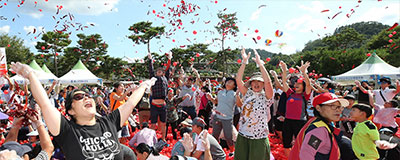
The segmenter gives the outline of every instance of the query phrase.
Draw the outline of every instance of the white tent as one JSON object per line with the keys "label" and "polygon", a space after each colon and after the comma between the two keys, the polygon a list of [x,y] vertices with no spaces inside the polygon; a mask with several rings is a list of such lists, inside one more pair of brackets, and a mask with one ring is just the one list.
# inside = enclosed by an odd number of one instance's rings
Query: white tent
{"label": "white tent", "polygon": [[377,53],[374,53],[360,65],[353,69],[347,72],[340,75],[335,76],[331,77],[336,81],[347,81],[362,80],[375,81],[379,79],[380,77],[385,76],[391,77],[391,79],[400,79],[400,69],[390,65],[383,61],[380,57],[375,54]]}
{"label": "white tent", "polygon": [[63,76],[59,78],[60,83],[63,84],[102,84],[102,79],[97,77],[85,67],[81,60],[79,60],[77,64],[67,73]]}
{"label": "white tent", "polygon": [[[48,73],[55,77],[56,77],[48,68],[44,63],[43,66],[41,68],[44,72]],[[58,78],[57,77],[57,79],[58,79]]]}
{"label": "white tent", "polygon": [[[35,60],[33,60],[29,65],[35,72],[36,76],[38,77],[40,82],[43,84],[47,84],[51,83],[55,80],[58,79],[55,75],[48,73],[42,70]],[[25,83],[26,79],[20,76],[21,75],[17,75],[10,78],[11,80],[15,80],[17,83],[21,84]]]}

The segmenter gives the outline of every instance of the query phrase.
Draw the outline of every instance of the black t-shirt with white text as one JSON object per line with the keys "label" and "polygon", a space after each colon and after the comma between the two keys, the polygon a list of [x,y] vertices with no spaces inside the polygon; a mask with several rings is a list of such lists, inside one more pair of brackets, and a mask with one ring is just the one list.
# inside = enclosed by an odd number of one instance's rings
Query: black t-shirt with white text
{"label": "black t-shirt with white text", "polygon": [[79,125],[72,121],[68,121],[64,116],[61,116],[61,122],[60,131],[59,135],[54,137],[56,142],[60,145],[63,152],[66,158],[72,160],[83,160],[112,159],[121,160],[123,159],[123,155],[119,141],[117,131],[121,130],[120,123],[120,114],[118,109],[105,116],[101,117],[96,117],[96,124],[92,126],[83,125],[85,126]]}

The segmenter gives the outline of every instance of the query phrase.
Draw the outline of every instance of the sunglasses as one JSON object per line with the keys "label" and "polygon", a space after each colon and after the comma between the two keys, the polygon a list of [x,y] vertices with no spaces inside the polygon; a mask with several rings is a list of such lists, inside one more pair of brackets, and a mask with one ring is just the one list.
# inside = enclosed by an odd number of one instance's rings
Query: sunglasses
{"label": "sunglasses", "polygon": [[85,97],[92,98],[92,96],[91,95],[87,93],[83,94],[84,93],[81,93],[77,94],[73,96],[73,100],[77,100],[77,101],[81,100]]}

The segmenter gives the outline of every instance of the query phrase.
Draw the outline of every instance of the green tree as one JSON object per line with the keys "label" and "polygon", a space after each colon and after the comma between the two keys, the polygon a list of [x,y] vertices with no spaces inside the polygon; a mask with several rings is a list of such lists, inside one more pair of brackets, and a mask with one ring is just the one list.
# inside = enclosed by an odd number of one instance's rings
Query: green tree
{"label": "green tree", "polygon": [[382,24],[383,23],[373,21],[369,21],[367,22],[360,22],[344,26],[338,27],[339,28],[335,29],[334,34],[335,35],[340,33],[347,28],[351,28],[355,29],[358,33],[365,35],[366,38],[368,39],[377,34],[383,30],[390,27],[390,26]]}
{"label": "green tree", "polygon": [[217,38],[217,40],[221,41],[221,52],[218,52],[219,57],[223,57],[224,62],[223,76],[225,76],[226,70],[227,59],[225,51],[226,51],[225,48],[224,44],[227,37],[231,35],[234,36],[236,36],[239,31],[239,29],[237,25],[238,20],[236,16],[236,12],[234,13],[228,13],[219,12],[217,15],[220,20],[220,21],[215,27],[220,35],[221,37],[222,38]]}
{"label": "green tree", "polygon": [[[400,51],[400,27],[397,27],[390,31],[387,31],[387,29],[382,30],[380,33],[374,36],[367,42],[366,47],[370,50],[378,50],[382,52],[386,52],[388,56],[381,57],[390,64],[396,66],[400,66],[400,55],[399,57]],[[391,41],[391,42],[388,41],[392,40]]]}
{"label": "green tree", "polygon": [[23,41],[22,39],[17,37],[18,36],[10,36],[6,34],[1,34],[0,37],[0,46],[6,48],[6,52],[7,64],[11,64],[9,63],[14,62],[28,63],[28,62],[31,58],[33,55],[34,54],[30,52],[29,48],[25,46]]}
{"label": "green tree", "polygon": [[151,53],[150,48],[150,43],[151,39],[155,38],[160,39],[161,35],[165,32],[165,26],[159,27],[152,27],[152,22],[146,22],[142,21],[134,24],[131,26],[130,25],[129,31],[133,31],[133,34],[128,37],[130,39],[136,44],[142,44],[140,43],[147,44],[148,53]]}
{"label": "green tree", "polygon": [[38,41],[36,46],[35,46],[38,51],[39,52],[53,55],[54,63],[55,74],[58,76],[60,76],[58,73],[57,57],[63,50],[66,47],[71,43],[71,40],[69,40],[69,35],[66,33],[54,31],[50,31],[44,34],[43,35],[41,39],[44,41],[39,42]]}
{"label": "green tree", "polygon": [[365,36],[357,32],[355,29],[351,28],[345,28],[344,30],[337,34],[330,36],[324,37],[322,40],[324,44],[328,46],[328,49],[332,50],[339,49],[356,48],[360,47],[360,44],[365,40]]}
{"label": "green tree", "polygon": [[99,34],[86,35],[82,34],[77,34],[77,37],[80,39],[76,42],[78,43],[77,47],[75,47],[72,49],[80,54],[84,64],[87,64],[90,60],[95,61],[96,61],[100,60],[103,56],[107,54],[107,50],[108,46]]}
{"label": "green tree", "polygon": [[[66,73],[81,59],[89,59],[85,65],[93,74],[104,79],[111,80],[119,80],[122,78],[121,75],[126,74],[123,69],[127,66],[127,62],[123,61],[119,58],[112,57],[106,54],[106,49],[108,45],[99,38],[96,42],[101,42],[99,47],[90,50],[82,48],[82,46],[79,42],[79,39],[77,47],[69,47],[65,49],[65,52],[60,61],[60,63],[63,67],[62,74]],[[88,44],[91,43],[89,38]],[[88,37],[87,35],[83,37]]]}

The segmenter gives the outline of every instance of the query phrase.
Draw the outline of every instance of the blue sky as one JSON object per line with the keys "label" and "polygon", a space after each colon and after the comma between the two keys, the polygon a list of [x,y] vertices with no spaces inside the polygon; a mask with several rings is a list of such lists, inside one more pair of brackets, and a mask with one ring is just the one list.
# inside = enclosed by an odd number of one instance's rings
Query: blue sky
{"label": "blue sky", "polygon": [[[172,48],[195,43],[210,43],[210,48],[215,51],[220,49],[220,44],[211,40],[220,37],[213,27],[218,23],[217,14],[220,10],[226,9],[225,13],[237,12],[239,31],[238,37],[232,37],[226,41],[225,45],[234,48],[242,46],[249,48],[258,48],[277,53],[291,54],[301,50],[308,41],[314,40],[331,33],[339,26],[364,21],[377,21],[388,25],[392,25],[400,20],[400,2],[396,0],[364,0],[360,3],[356,0],[327,0],[321,1],[301,0],[218,0],[217,2],[208,0],[187,0],[186,3],[192,3],[201,7],[192,14],[181,15],[184,29],[178,29],[169,37],[164,36],[160,39],[151,40],[151,52],[166,53]],[[0,9],[0,33],[7,33],[24,39],[26,45],[30,47],[32,52],[37,53],[37,51],[33,46],[41,37],[37,37],[41,30],[49,31],[53,30],[56,23],[52,16],[59,18],[66,14],[71,13],[74,17],[73,21],[67,20],[68,22],[79,23],[89,26],[82,31],[77,31],[72,28],[67,31],[72,31],[71,38],[74,42],[70,46],[75,46],[78,33],[90,34],[99,33],[109,45],[108,54],[117,57],[128,57],[143,58],[147,53],[146,45],[136,45],[126,37],[131,34],[128,30],[129,26],[139,21],[152,21],[155,26],[165,25],[167,31],[175,27],[167,23],[171,17],[159,12],[169,13],[168,7],[175,7],[180,4],[180,0],[89,0],[35,0],[27,0],[18,8],[19,0],[9,0],[8,2],[3,0]],[[280,30],[284,33],[282,37],[275,37],[275,30]],[[261,36],[261,40],[256,45],[251,37]],[[264,43],[265,39],[272,39],[272,45],[266,47]],[[56,14],[57,6],[62,6],[60,13]],[[26,34],[33,31],[33,27],[37,30],[36,34]],[[327,19],[341,11],[334,19]],[[157,14],[165,17],[165,19],[157,18]],[[195,29],[198,33],[196,35],[192,34]],[[261,4],[267,6],[258,9]],[[321,11],[326,9],[330,11],[321,13]],[[152,14],[152,10],[156,10],[156,14]],[[350,19],[345,14],[351,14]],[[283,43],[287,45],[279,47]],[[206,20],[211,23],[205,24]],[[189,23],[194,20],[194,24]],[[172,42],[173,38],[177,42]],[[255,33],[256,28],[259,32]]]}

